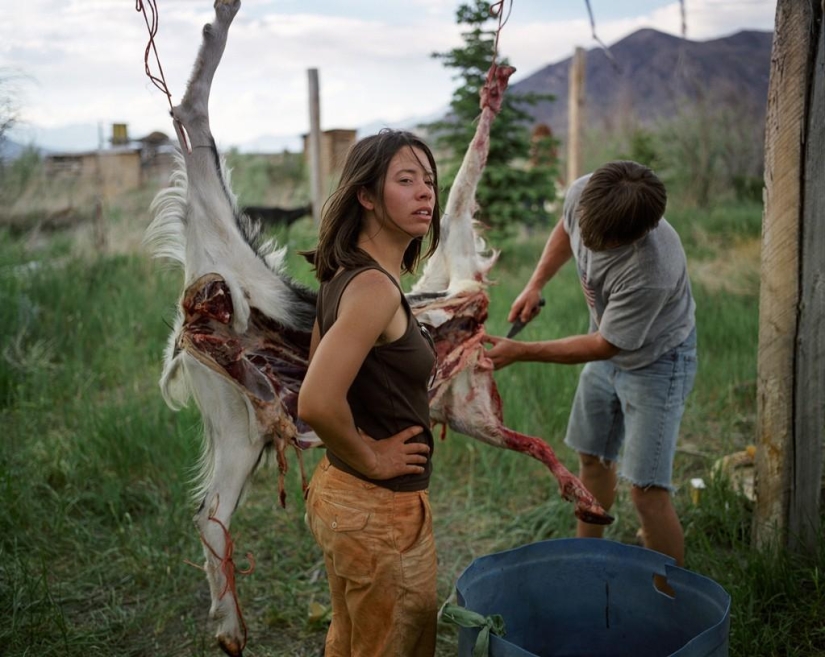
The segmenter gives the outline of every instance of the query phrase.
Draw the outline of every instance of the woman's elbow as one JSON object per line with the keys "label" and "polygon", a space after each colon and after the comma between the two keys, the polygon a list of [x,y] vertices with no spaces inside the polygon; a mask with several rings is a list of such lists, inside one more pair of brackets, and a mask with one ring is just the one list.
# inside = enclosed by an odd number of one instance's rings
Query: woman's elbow
{"label": "woman's elbow", "polygon": [[303,387],[298,395],[297,408],[297,414],[299,419],[312,427],[317,418],[317,408],[312,395],[304,392]]}

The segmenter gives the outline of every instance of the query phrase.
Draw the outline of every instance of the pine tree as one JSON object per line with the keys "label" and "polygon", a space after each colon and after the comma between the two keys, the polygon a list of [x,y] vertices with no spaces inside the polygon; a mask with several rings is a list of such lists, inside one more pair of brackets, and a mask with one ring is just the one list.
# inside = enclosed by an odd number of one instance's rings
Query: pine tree
{"label": "pine tree", "polygon": [[[478,210],[476,218],[496,231],[511,234],[521,225],[549,224],[550,218],[546,205],[554,200],[557,164],[553,139],[546,137],[539,143],[531,143],[530,127],[531,117],[524,107],[553,96],[538,94],[514,94],[509,90],[505,94],[501,112],[492,124],[488,159],[477,193]],[[424,126],[434,137],[434,144],[439,152],[440,182],[445,197],[453,183],[465,152],[475,132],[479,110],[479,92],[493,58],[496,30],[489,27],[492,18],[489,1],[474,0],[468,4],[462,4],[457,11],[457,23],[468,27],[463,33],[464,46],[445,53],[434,53],[433,57],[442,60],[446,67],[457,69],[456,76],[461,82],[452,97],[450,114],[444,119]],[[507,59],[499,59],[499,65],[507,64]]]}

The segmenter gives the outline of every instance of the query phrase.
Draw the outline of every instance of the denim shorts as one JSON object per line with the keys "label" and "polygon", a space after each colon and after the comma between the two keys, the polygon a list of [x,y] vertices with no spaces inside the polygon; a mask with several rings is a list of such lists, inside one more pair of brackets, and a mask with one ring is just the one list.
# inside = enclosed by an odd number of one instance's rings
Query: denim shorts
{"label": "denim shorts", "polygon": [[697,366],[696,333],[695,328],[684,342],[666,353],[650,365],[634,370],[622,370],[608,361],[597,361],[586,364],[581,373],[570,416],[565,443],[580,453],[596,456],[611,462],[620,460],[619,475],[634,485],[644,488],[659,487],[672,490],[672,466],[686,399],[693,387]]}

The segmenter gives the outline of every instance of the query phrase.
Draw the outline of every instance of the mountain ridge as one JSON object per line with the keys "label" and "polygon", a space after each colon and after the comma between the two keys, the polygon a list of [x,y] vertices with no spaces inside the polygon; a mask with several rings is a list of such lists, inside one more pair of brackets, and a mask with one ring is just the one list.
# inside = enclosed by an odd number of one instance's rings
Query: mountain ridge
{"label": "mountain ridge", "polygon": [[[766,109],[773,32],[743,30],[729,36],[705,41],[691,41],[650,28],[643,28],[621,39],[608,48],[610,56],[600,46],[586,50],[585,79],[585,121],[608,126],[629,118],[643,125],[677,114],[686,102],[705,103],[712,110],[728,105],[763,121]],[[531,93],[554,94],[555,99],[524,108],[536,124],[547,124],[558,138],[567,134],[570,56],[542,68],[511,86],[511,94]]]}
{"label": "mountain ridge", "polygon": [[[586,49],[585,94],[585,121],[610,128],[631,122],[641,125],[651,124],[663,118],[675,116],[686,102],[705,102],[713,109],[727,105],[763,123],[765,116],[773,32],[744,29],[728,36],[702,41],[691,41],[650,28],[642,28],[609,45],[609,57],[601,47]],[[509,87],[513,94],[532,92],[553,95],[556,99],[524,107],[535,125],[541,123],[548,125],[556,137],[563,138],[567,133],[569,77],[572,56],[544,66]],[[24,138],[25,130],[13,130],[0,157],[13,158],[22,151],[24,145],[37,143],[41,151],[79,151],[96,149],[99,141],[100,126],[94,124],[65,126],[65,135],[58,129],[34,128],[29,139]],[[235,146],[243,152],[274,152],[300,147],[301,135],[264,135]],[[410,117],[393,122],[373,121],[355,129],[360,136],[379,125],[417,130],[416,125],[433,117]],[[84,146],[72,147],[69,141],[71,131],[84,134]],[[619,71],[615,68],[612,59],[618,63]]]}

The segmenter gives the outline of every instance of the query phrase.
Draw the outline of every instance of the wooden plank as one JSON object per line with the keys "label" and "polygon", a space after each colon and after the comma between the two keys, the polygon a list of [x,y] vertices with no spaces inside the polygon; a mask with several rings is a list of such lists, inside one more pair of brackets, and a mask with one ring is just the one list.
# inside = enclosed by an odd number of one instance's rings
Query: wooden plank
{"label": "wooden plank", "polygon": [[820,7],[818,16],[819,28],[809,96],[807,133],[804,145],[804,168],[801,253],[799,323],[797,338],[796,366],[794,475],[789,508],[788,541],[791,550],[815,553],[819,532],[823,461],[823,438],[825,434],[825,30]]}
{"label": "wooden plank", "polygon": [[799,296],[799,247],[802,194],[802,139],[806,128],[805,117],[810,45],[811,8],[808,3],[791,0],[778,0],[769,86],[765,144],[765,179],[760,298],[760,316],[757,373],[757,417],[756,500],[754,520],[754,537],[757,546],[786,540],[793,465],[794,356]]}

